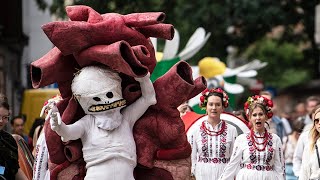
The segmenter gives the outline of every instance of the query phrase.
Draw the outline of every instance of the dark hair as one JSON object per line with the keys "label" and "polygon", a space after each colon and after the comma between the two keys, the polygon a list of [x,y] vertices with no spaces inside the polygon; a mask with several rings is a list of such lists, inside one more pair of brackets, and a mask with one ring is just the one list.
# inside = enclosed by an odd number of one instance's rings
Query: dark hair
{"label": "dark hair", "polygon": [[4,94],[0,93],[0,107],[2,107],[8,110],[10,110],[10,107],[8,103],[8,99],[7,98]]}
{"label": "dark hair", "polygon": [[14,117],[13,117],[11,121],[10,122],[13,127],[13,125],[15,120],[18,119],[22,119],[24,124],[26,121],[26,116],[24,115],[19,115]]}
{"label": "dark hair", "polygon": [[[218,92],[210,92],[207,97],[207,99],[211,96],[215,96],[220,97],[222,106],[224,107],[223,94]],[[205,106],[207,106],[207,102],[206,101]]]}
{"label": "dark hair", "polygon": [[302,133],[303,129],[305,125],[303,120],[305,119],[297,118],[299,119],[294,120],[292,124],[292,129],[293,131],[297,131],[298,133]]}
{"label": "dark hair", "polygon": [[249,120],[244,110],[240,109],[241,110],[233,111],[233,114],[236,116],[240,116],[240,115],[244,118],[242,119],[249,122]]}
{"label": "dark hair", "polygon": [[40,126],[44,125],[45,119],[43,118],[36,118],[33,123],[29,133],[29,137],[31,137],[31,139],[34,135],[35,129],[39,126]]}

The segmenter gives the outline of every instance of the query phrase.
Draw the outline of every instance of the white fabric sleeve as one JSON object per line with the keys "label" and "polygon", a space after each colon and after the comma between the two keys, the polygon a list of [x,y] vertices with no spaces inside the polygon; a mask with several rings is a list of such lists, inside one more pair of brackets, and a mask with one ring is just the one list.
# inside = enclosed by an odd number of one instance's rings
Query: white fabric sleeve
{"label": "white fabric sleeve", "polygon": [[195,176],[195,172],[197,161],[197,154],[198,154],[197,139],[198,135],[197,131],[191,135],[189,141],[190,144],[192,149],[191,156],[191,175]]}
{"label": "white fabric sleeve", "polygon": [[48,171],[48,150],[46,145],[45,136],[43,132],[39,137],[35,147],[36,151],[35,159],[33,167],[33,180],[44,180],[46,175]]}
{"label": "white fabric sleeve", "polygon": [[280,139],[281,138],[274,134],[271,135],[275,138],[275,147],[274,166],[274,170],[277,174],[277,179],[280,180],[285,179],[285,167],[284,156],[282,146],[282,144]]}
{"label": "white fabric sleeve", "polygon": [[232,139],[232,141],[230,147],[230,154],[232,154],[234,146],[235,140],[238,135],[236,128],[233,126],[231,127],[233,127],[230,135]]}
{"label": "white fabric sleeve", "polygon": [[304,148],[302,160],[301,169],[300,173],[299,180],[309,180],[311,175],[311,170],[310,163],[309,163],[311,156],[310,158],[310,153],[311,155],[310,147],[308,146]]}
{"label": "white fabric sleeve", "polygon": [[142,116],[149,107],[150,106],[156,104],[157,100],[156,99],[155,91],[152,83],[150,79],[150,74],[148,73],[147,75],[141,78],[135,78],[140,84],[142,96],[133,103],[125,108],[122,112],[123,116],[125,117],[125,119],[129,120],[131,127],[133,127],[134,123]]}
{"label": "white fabric sleeve", "polygon": [[234,179],[236,175],[240,169],[240,165],[243,154],[243,149],[240,147],[243,147],[243,144],[245,144],[243,141],[245,134],[241,134],[243,135],[238,136],[235,141],[234,146],[231,157],[230,161],[224,169],[223,172],[220,177],[219,180],[230,180]]}
{"label": "white fabric sleeve", "polygon": [[305,131],[307,132],[303,132],[300,136],[297,143],[293,157],[293,171],[295,176],[299,177],[300,175],[301,166],[302,160],[302,156],[304,149],[304,141],[308,141],[308,135],[309,131]]}
{"label": "white fabric sleeve", "polygon": [[62,120],[61,125],[59,125],[55,130],[58,135],[61,136],[62,141],[65,142],[69,141],[70,140],[75,140],[80,138],[84,135],[87,126],[85,122],[89,122],[90,120],[90,116],[88,115],[86,115],[74,123],[72,124],[66,125]]}

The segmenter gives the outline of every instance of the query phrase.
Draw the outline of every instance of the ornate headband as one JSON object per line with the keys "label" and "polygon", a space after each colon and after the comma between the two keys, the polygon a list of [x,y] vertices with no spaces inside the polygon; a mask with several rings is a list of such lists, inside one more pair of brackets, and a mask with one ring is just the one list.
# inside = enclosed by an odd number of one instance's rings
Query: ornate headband
{"label": "ornate headband", "polygon": [[270,118],[274,115],[273,114],[272,110],[273,104],[272,100],[269,99],[265,97],[258,95],[253,95],[255,96],[248,97],[248,98],[244,105],[244,109],[247,116],[248,118],[249,116],[249,109],[255,104],[260,104],[264,106],[267,111],[267,117]]}
{"label": "ornate headband", "polygon": [[208,101],[209,94],[212,93],[217,93],[221,94],[223,98],[222,99],[222,104],[224,108],[227,108],[229,104],[228,102],[229,98],[226,92],[221,89],[222,88],[218,88],[208,89],[206,88],[201,94],[200,99],[200,103],[199,105],[201,109],[205,109]]}

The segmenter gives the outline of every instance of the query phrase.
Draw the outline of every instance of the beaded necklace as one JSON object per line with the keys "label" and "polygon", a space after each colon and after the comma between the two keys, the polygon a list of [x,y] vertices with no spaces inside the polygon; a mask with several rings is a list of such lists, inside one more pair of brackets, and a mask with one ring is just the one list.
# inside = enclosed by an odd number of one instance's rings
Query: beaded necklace
{"label": "beaded necklace", "polygon": [[[265,130],[264,136],[260,137],[261,136],[256,136],[252,129],[251,128],[250,134],[251,140],[253,143],[254,148],[258,151],[264,151],[268,143],[269,138],[268,133],[266,129]],[[264,138],[263,142],[260,143],[256,141],[254,137],[260,138]],[[263,144],[263,148],[261,149],[256,146],[259,145],[260,145]]]}
{"label": "beaded necklace", "polygon": [[[246,137],[248,141],[249,149],[249,157],[252,163],[254,164],[260,162],[261,158],[260,153],[263,153],[262,158],[263,163],[270,165],[270,163],[272,159],[274,151],[272,140],[273,138],[271,134],[266,131],[265,132],[264,136],[255,136],[258,138],[264,138],[264,142],[259,144],[264,144],[264,147],[261,149],[257,148],[256,144],[258,144],[253,137],[256,135],[254,133],[251,129],[251,131],[247,133]],[[264,150],[267,149],[267,151]]]}
{"label": "beaded necklace", "polygon": [[201,127],[204,131],[205,133],[211,136],[217,136],[221,134],[225,131],[226,125],[225,121],[222,121],[221,129],[217,131],[212,131],[207,128],[204,121],[203,120]]}

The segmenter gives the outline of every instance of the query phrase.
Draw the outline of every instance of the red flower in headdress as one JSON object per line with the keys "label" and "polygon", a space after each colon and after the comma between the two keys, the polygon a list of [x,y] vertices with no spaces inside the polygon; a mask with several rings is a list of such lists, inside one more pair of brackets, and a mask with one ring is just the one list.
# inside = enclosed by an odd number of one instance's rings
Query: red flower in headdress
{"label": "red flower in headdress", "polygon": [[267,117],[270,118],[274,115],[273,114],[272,110],[273,104],[272,100],[269,99],[265,97],[259,95],[255,95],[250,97],[249,97],[245,103],[244,105],[244,109],[247,116],[249,116],[249,112],[250,106],[251,108],[253,104],[258,104],[256,103],[263,105],[267,111]]}
{"label": "red flower in headdress", "polygon": [[200,98],[200,103],[199,105],[201,109],[205,109],[208,101],[208,97],[209,97],[211,93],[217,93],[221,94],[223,98],[222,99],[222,103],[224,108],[227,108],[229,104],[228,102],[229,98],[226,92],[220,88],[207,89],[207,88],[203,91],[202,92]]}

